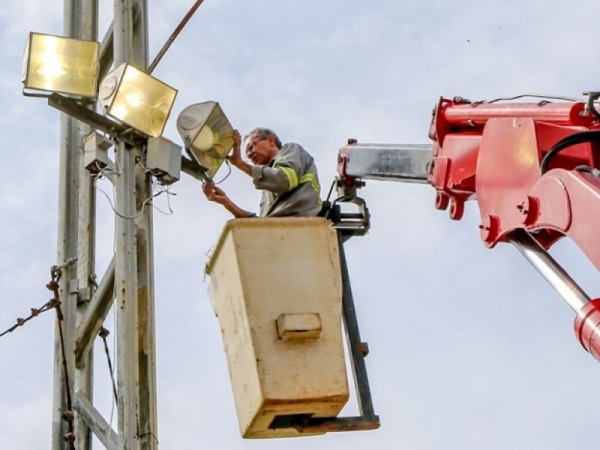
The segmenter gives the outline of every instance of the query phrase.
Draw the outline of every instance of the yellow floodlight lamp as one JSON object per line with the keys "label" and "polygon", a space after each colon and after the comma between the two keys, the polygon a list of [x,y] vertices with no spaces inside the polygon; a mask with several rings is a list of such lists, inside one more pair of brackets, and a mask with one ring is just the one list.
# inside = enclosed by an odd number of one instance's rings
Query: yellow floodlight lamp
{"label": "yellow floodlight lamp", "polygon": [[102,108],[107,115],[125,124],[150,137],[155,138],[162,134],[177,94],[177,90],[128,63],[123,63],[108,74],[100,84],[98,99]]}
{"label": "yellow floodlight lamp", "polygon": [[99,43],[95,42],[31,32],[29,36],[25,51],[22,68],[23,93],[28,96],[28,90],[54,92],[80,97],[95,97],[97,92],[99,65]]}
{"label": "yellow floodlight lamp", "polygon": [[217,102],[208,101],[189,106],[182,111],[178,117],[176,123],[177,129],[188,151],[201,166],[207,169],[206,175],[212,179],[234,145],[233,133],[234,129]]}

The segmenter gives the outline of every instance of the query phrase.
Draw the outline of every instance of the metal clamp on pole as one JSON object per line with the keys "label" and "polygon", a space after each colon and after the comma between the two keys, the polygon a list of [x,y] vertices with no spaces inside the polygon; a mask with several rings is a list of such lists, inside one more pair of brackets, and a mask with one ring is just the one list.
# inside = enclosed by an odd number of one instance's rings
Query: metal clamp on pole
{"label": "metal clamp on pole", "polygon": [[[370,228],[370,214],[366,204],[365,200],[359,197],[340,197],[332,202],[327,201],[323,202],[324,213],[324,217],[328,218],[332,222],[332,226],[341,233],[345,241],[353,236],[364,236]],[[342,211],[342,205],[350,203],[357,206],[357,211],[353,212]]]}

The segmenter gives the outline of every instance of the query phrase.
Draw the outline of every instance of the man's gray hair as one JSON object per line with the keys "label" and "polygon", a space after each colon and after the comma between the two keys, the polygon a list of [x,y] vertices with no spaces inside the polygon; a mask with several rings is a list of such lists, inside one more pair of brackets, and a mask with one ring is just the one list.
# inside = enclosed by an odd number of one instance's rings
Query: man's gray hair
{"label": "man's gray hair", "polygon": [[251,135],[256,135],[260,137],[262,139],[266,139],[270,136],[273,136],[277,147],[281,149],[282,145],[281,141],[274,131],[270,129],[258,127],[252,130],[244,137],[244,141]]}

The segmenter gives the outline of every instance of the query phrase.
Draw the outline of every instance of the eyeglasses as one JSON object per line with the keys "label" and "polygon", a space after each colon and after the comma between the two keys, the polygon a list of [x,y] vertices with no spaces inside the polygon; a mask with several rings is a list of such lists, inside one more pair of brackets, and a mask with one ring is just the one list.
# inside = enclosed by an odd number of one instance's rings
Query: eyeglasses
{"label": "eyeglasses", "polygon": [[254,151],[254,149],[257,143],[261,141],[268,139],[263,137],[262,137],[260,138],[255,140],[248,143],[246,147],[246,153]]}

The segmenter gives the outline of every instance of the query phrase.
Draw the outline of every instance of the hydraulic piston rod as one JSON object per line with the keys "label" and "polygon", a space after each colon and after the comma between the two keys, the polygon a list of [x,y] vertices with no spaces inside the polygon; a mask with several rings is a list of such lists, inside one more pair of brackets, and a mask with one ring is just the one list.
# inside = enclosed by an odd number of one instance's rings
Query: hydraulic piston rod
{"label": "hydraulic piston rod", "polygon": [[514,232],[511,241],[515,246],[536,269],[550,284],[573,310],[577,313],[589,303],[590,299],[585,293],[569,275],[549,254],[530,234],[523,230]]}
{"label": "hydraulic piston rod", "polygon": [[526,258],[553,287],[565,301],[577,314],[574,326],[575,334],[582,345],[596,360],[600,361],[600,299],[591,300],[577,284],[534,238],[527,231],[521,230],[512,234],[511,241]]}

